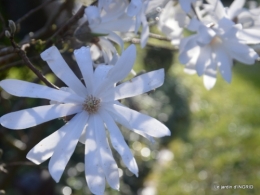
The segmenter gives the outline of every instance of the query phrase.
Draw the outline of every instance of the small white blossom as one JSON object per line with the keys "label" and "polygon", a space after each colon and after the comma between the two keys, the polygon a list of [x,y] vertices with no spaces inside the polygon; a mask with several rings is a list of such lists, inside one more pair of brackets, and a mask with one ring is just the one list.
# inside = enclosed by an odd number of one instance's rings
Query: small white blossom
{"label": "small white blossom", "polygon": [[232,21],[224,17],[215,24],[210,24],[207,26],[195,19],[192,20],[190,24],[189,29],[198,33],[183,39],[180,44],[180,52],[179,59],[181,63],[186,65],[185,68],[185,72],[193,74],[197,72],[198,76],[203,76],[204,84],[207,89],[211,89],[216,83],[217,70],[219,70],[222,76],[227,82],[231,82],[232,73],[231,71],[233,64],[233,59],[241,62],[247,64],[254,64],[256,59],[258,58],[258,54],[251,48],[243,43],[238,36],[238,26],[234,25]]}
{"label": "small white blossom", "polygon": [[116,86],[117,82],[121,81],[128,75],[132,68],[136,57],[136,50],[134,45],[130,45],[125,51],[114,66],[99,65],[94,72],[89,48],[83,47],[74,52],[75,57],[82,74],[85,85],[78,79],[68,66],[55,46],[48,49],[41,54],[42,59],[46,61],[51,69],[68,87],[68,89],[60,90],[55,89],[45,86],[24,81],[9,79],[1,81],[0,85],[4,90],[13,95],[20,97],[43,98],[56,102],[56,104],[41,106],[18,111],[7,114],[1,117],[0,121],[2,126],[16,130],[29,128],[53,119],[75,114],[73,118],[62,127],[44,139],[28,152],[27,158],[37,164],[40,164],[50,158],[49,165],[49,171],[54,180],[58,182],[79,140],[85,144],[85,174],[88,185],[91,192],[98,195],[104,194],[106,180],[110,186],[115,189],[119,190],[119,177],[118,168],[111,151],[106,134],[105,126],[109,132],[111,144],[114,148],[121,156],[123,161],[128,169],[137,176],[138,174],[138,168],[136,162],[119,129],[116,122],[135,132],[140,134],[148,138],[153,137],[160,137],[170,135],[169,129],[159,121],[153,118],[135,111],[126,107],[119,103],[119,99],[131,97],[150,91],[162,85],[164,80],[164,70],[162,69],[144,74],[136,77],[128,81]]}

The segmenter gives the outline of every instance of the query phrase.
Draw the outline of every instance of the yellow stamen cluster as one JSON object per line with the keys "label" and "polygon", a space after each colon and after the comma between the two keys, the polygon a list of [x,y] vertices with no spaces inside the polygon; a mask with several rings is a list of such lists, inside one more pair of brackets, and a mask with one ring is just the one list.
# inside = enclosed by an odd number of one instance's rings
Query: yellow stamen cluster
{"label": "yellow stamen cluster", "polygon": [[100,99],[97,98],[91,95],[89,96],[87,96],[86,100],[85,100],[83,105],[83,109],[89,113],[89,114],[93,114],[97,112],[100,106]]}

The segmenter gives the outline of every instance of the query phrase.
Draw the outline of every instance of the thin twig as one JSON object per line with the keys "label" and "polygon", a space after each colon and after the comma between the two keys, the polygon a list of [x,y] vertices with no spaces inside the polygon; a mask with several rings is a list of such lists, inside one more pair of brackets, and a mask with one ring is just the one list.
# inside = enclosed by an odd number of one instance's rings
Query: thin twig
{"label": "thin twig", "polygon": [[166,37],[159,35],[160,34],[149,33],[149,37],[164,41],[172,41]]}
{"label": "thin twig", "polygon": [[11,43],[17,54],[22,58],[24,62],[37,76],[40,80],[44,82],[47,86],[57,89],[59,89],[59,88],[47,80],[45,76],[33,65],[27,56],[24,50],[21,49],[14,40],[13,37],[10,37]]}
{"label": "thin twig", "polygon": [[[147,43],[146,46],[151,47],[155,47],[169,50],[175,52],[173,51],[178,51],[178,50],[177,48],[167,47],[169,46],[157,45],[149,43]],[[140,44],[141,42],[141,40],[137,38],[132,38],[130,39],[125,40],[127,39],[123,40],[126,42],[128,42],[134,44]]]}
{"label": "thin twig", "polygon": [[23,165],[35,166],[37,164],[31,163],[33,162],[23,161],[17,161],[19,162],[14,162],[6,163],[4,167],[14,166]]}
{"label": "thin twig", "polygon": [[54,1],[56,0],[48,0],[46,1],[37,7],[31,10],[26,14],[17,20],[16,23],[18,24],[25,20],[26,19],[31,15],[33,14],[44,7],[45,6]]}
{"label": "thin twig", "polygon": [[69,27],[76,22],[83,16],[85,8],[86,8],[85,6],[81,6],[81,7],[76,14],[72,17],[61,27],[47,40],[47,44],[48,42],[52,42],[57,36],[61,34]]}

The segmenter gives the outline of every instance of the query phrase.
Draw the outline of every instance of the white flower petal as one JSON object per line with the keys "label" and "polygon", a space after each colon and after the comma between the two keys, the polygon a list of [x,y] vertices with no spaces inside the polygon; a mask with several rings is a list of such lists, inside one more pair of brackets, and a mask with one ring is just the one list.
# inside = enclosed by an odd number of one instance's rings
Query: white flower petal
{"label": "white flower petal", "polygon": [[127,15],[131,17],[135,16],[136,15],[141,11],[143,2],[140,0],[132,0],[129,5],[127,9]]}
{"label": "white flower petal", "polygon": [[191,10],[191,2],[186,0],[180,0],[179,2],[181,6],[182,9],[187,13],[189,13]]}
{"label": "white flower petal", "polygon": [[203,74],[206,67],[208,65],[211,63],[211,57],[212,53],[211,48],[210,46],[206,46],[204,47],[200,47],[200,53],[197,59],[196,65],[196,69],[198,76],[201,76]]}
{"label": "white flower petal", "polygon": [[141,17],[142,26],[141,41],[141,48],[144,48],[145,47],[149,37],[149,31],[150,33],[149,28],[149,26],[146,18],[144,14],[142,14]]}
{"label": "white flower petal", "polygon": [[238,35],[240,39],[241,39],[247,44],[259,44],[260,42],[260,32],[259,34],[260,29],[258,28],[253,28],[251,29],[241,29],[243,30],[239,31],[239,35]]}
{"label": "white flower petal", "polygon": [[87,17],[87,19],[90,25],[96,24],[100,24],[101,21],[100,14],[98,7],[94,6],[88,6],[85,10],[85,14]]}
{"label": "white flower petal", "polygon": [[108,36],[107,35],[108,39],[109,39],[118,44],[119,45],[121,50],[123,51],[124,49],[124,43],[121,37],[114,32],[112,31],[111,30]]}
{"label": "white flower petal", "polygon": [[105,130],[103,122],[99,115],[95,115],[92,117],[94,117],[96,141],[98,144],[99,148],[100,160],[101,160],[104,173],[107,180],[107,181],[112,188],[119,190],[119,174],[117,165],[112,155],[112,154],[109,144],[108,146],[108,141],[107,139]]}
{"label": "white flower petal", "polygon": [[99,86],[103,84],[103,82],[105,79],[108,73],[113,66],[111,65],[98,65],[96,69],[95,68],[94,77],[95,88],[99,88]]}
{"label": "white flower petal", "polygon": [[1,125],[7,128],[14,129],[23,129],[35,126],[42,123],[61,117],[74,114],[82,110],[82,105],[74,104],[67,103],[67,104],[52,105],[42,106],[32,108],[18,111],[10,113],[5,115],[0,118]]}
{"label": "white flower petal", "polygon": [[123,53],[121,57],[119,58],[117,62],[109,71],[106,77],[103,81],[102,84],[97,87],[96,88],[96,92],[95,90],[94,95],[98,96],[103,90],[104,92],[108,85],[109,87],[113,84],[124,79],[129,73],[132,69],[136,56],[136,50],[135,45],[130,45]]}
{"label": "white flower petal", "polygon": [[211,63],[206,67],[203,77],[204,86],[205,86],[207,90],[209,90],[214,87],[215,83],[216,83],[217,69],[217,63],[215,59],[211,56]]}
{"label": "white flower petal", "polygon": [[219,70],[222,76],[226,81],[230,83],[232,78],[232,72],[231,70],[233,62],[231,58],[223,49],[224,48],[218,48],[216,51],[216,56],[215,60],[219,68]]}
{"label": "white flower petal", "polygon": [[105,186],[105,177],[102,165],[101,164],[99,151],[99,147],[95,137],[96,132],[95,123],[93,116],[90,116],[89,119],[88,126],[86,131],[85,152],[85,176],[90,190],[93,194],[102,195],[104,194]]}
{"label": "white flower petal", "polygon": [[137,176],[138,176],[138,167],[134,157],[131,151],[125,141],[119,129],[114,121],[110,115],[105,111],[101,112],[100,113],[100,114],[107,127],[109,131],[110,137],[111,142],[114,148],[121,156],[123,161],[129,170]]}
{"label": "white flower petal", "polygon": [[259,57],[257,53],[251,48],[246,45],[243,44],[236,41],[230,41],[227,43],[225,43],[225,46],[226,50],[229,54],[233,58],[243,63],[248,64],[254,64],[256,59]]}
{"label": "white flower petal", "polygon": [[70,133],[75,126],[79,123],[77,115],[74,117],[68,122],[58,130],[53,133],[41,141],[29,151],[26,157],[28,159],[35,163],[35,164],[39,164],[45,161],[51,157],[56,147],[63,139],[64,135]]}
{"label": "white flower petal", "polygon": [[4,90],[10,94],[20,97],[41,98],[47,99],[60,102],[67,103],[82,103],[85,99],[75,94],[61,90],[54,89],[49,87],[24,81],[12,79],[7,79],[0,82],[0,85]]}
{"label": "white flower petal", "polygon": [[68,162],[75,149],[78,142],[80,136],[87,123],[89,116],[87,112],[83,111],[74,117],[77,122],[70,130],[69,132],[65,134],[65,135],[55,148],[54,152],[49,162],[49,171],[53,179],[58,183],[60,179],[62,174],[63,173]]}
{"label": "white flower petal", "polygon": [[93,68],[92,61],[90,53],[90,48],[84,46],[79,49],[74,51],[74,54],[78,65],[81,71],[85,84],[87,88],[88,93],[91,94],[92,94],[93,90],[93,84],[94,86],[93,79]]}
{"label": "white flower petal", "polygon": [[247,0],[234,0],[230,6],[228,10],[229,15],[230,19],[234,19],[234,17],[236,17],[239,12],[243,7],[246,1]]}
{"label": "white flower petal", "polygon": [[197,41],[198,44],[201,45],[206,45],[210,43],[213,38],[216,34],[216,32],[210,28],[209,28],[204,25],[200,25],[198,29],[198,36],[199,34]]}
{"label": "white flower petal", "polygon": [[85,87],[72,71],[67,64],[61,55],[58,49],[54,46],[53,46],[41,53],[41,58],[48,63],[48,64],[50,68],[55,74],[58,77],[70,88],[79,95],[83,96],[84,97],[87,95],[87,91]]}
{"label": "white flower petal", "polygon": [[111,90],[106,93],[107,97],[101,97],[104,101],[108,101],[121,99],[136,96],[150,91],[161,86],[163,84],[164,80],[164,69],[159,69],[161,70],[152,71],[133,78],[132,79],[117,86]]}
{"label": "white flower petal", "polygon": [[132,129],[138,130],[144,132],[144,133],[154,137],[158,137],[169,136],[171,133],[167,127],[163,124],[157,120],[151,117],[135,111],[126,107],[119,105],[114,104],[106,107],[104,108],[109,110],[107,111],[111,111],[115,114],[125,119],[129,123],[132,128],[128,128],[131,130]]}
{"label": "white flower petal", "polygon": [[203,80],[205,88],[208,90],[209,90],[214,87],[214,86],[216,82],[216,77],[204,74],[203,76]]}

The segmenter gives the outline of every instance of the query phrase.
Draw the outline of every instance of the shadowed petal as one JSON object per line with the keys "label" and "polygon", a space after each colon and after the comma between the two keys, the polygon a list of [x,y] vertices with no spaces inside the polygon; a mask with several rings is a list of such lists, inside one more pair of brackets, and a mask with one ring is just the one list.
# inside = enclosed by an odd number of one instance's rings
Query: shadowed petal
{"label": "shadowed petal", "polygon": [[137,176],[138,176],[138,167],[136,162],[131,151],[125,141],[119,129],[114,121],[110,115],[105,111],[101,112],[100,113],[100,114],[107,127],[109,131],[110,137],[111,142],[114,148],[121,156],[123,161],[129,170]]}
{"label": "shadowed petal", "polygon": [[53,105],[41,106],[32,108],[18,111],[7,114],[1,117],[0,121],[2,126],[12,129],[23,129],[35,126],[42,123],[61,117],[74,114],[82,110],[82,105],[76,104],[72,104],[68,103],[66,104]]}
{"label": "shadowed petal", "polygon": [[78,65],[80,69],[87,88],[88,93],[91,94],[92,94],[93,90],[93,68],[92,61],[90,53],[90,49],[88,47],[84,47],[84,46],[79,49],[74,51],[74,54]]}
{"label": "shadowed petal", "polygon": [[118,168],[116,163],[112,155],[112,153],[106,137],[106,134],[103,122],[99,115],[94,115],[94,119],[95,129],[96,133],[95,134],[96,141],[98,145],[99,149],[100,159],[101,160],[104,173],[107,180],[107,181],[112,188],[119,190],[119,177]]}
{"label": "shadowed petal", "polygon": [[11,79],[7,79],[0,82],[0,86],[7,92],[12,95],[14,95],[20,97],[41,98],[47,99],[60,102],[67,103],[82,103],[85,99],[75,94],[68,91],[59,90],[55,89],[45,86],[28,82],[19,80]]}
{"label": "shadowed petal", "polygon": [[36,164],[39,164],[43,162],[52,156],[55,148],[62,140],[65,134],[67,134],[71,132],[71,131],[78,122],[78,117],[75,116],[68,122],[58,130],[53,133],[41,141],[29,151],[26,157],[30,160]]}
{"label": "shadowed petal", "polygon": [[96,131],[95,126],[95,122],[93,116],[90,116],[89,119],[88,126],[86,131],[85,150],[85,175],[88,186],[90,190],[93,194],[102,195],[104,194],[105,186],[105,177],[102,165],[100,159],[98,143],[96,141],[95,135]]}
{"label": "shadowed petal", "polygon": [[136,56],[136,50],[135,45],[130,45],[123,53],[121,57],[119,58],[117,62],[109,71],[106,77],[102,83],[102,84],[97,87],[94,93],[94,95],[98,95],[97,96],[108,87],[117,82],[122,80],[129,74],[133,67]]}
{"label": "shadowed petal", "polygon": [[71,156],[74,151],[77,144],[80,136],[82,132],[85,127],[89,117],[87,112],[83,111],[75,116],[73,120],[78,121],[62,139],[58,144],[56,147],[52,156],[49,163],[49,170],[51,175],[56,182],[60,182],[59,181],[64,170]]}
{"label": "shadowed petal", "polygon": [[[157,120],[151,117],[135,111],[126,107],[120,105],[112,104],[114,105],[110,105],[110,107],[109,111],[113,111],[114,113],[122,118],[123,118],[128,122],[132,128],[154,137],[158,137],[169,136],[171,133],[167,127],[163,124]],[[105,107],[105,109],[109,109],[107,108]]]}

